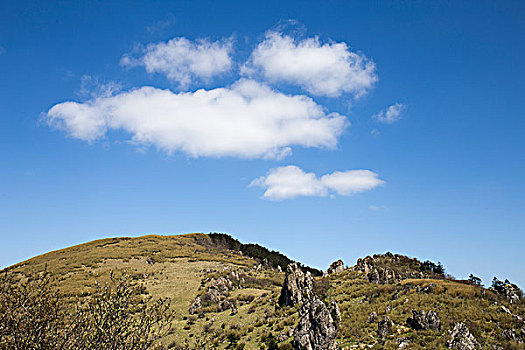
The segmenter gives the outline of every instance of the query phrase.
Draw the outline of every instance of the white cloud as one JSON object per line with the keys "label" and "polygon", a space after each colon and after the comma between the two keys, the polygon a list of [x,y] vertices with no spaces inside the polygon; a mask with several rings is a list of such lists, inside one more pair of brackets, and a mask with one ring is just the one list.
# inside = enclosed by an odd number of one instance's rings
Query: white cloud
{"label": "white cloud", "polygon": [[401,115],[402,113],[406,108],[406,106],[400,103],[395,103],[397,104],[392,105],[376,114],[372,116],[372,118],[381,123],[391,124],[401,119]]}
{"label": "white cloud", "polygon": [[266,189],[262,197],[272,200],[281,200],[294,198],[300,196],[325,196],[329,195],[332,197],[334,193],[339,195],[348,196],[365,191],[370,190],[385,183],[384,181],[378,178],[378,174],[368,170],[351,170],[342,172],[338,171],[318,177],[315,173],[307,173],[297,166],[285,166],[276,168],[270,170],[266,176],[259,177],[250,183],[250,187],[257,186]]}
{"label": "white cloud", "polygon": [[178,83],[180,88],[187,88],[196,79],[207,81],[213,77],[229,71],[232,66],[232,60],[231,56],[233,47],[232,39],[228,39],[212,42],[205,39],[200,39],[196,41],[191,41],[183,37],[176,37],[167,42],[163,42],[155,44],[149,44],[146,48],[144,54],[138,58],[134,57],[130,54],[124,55],[121,61],[121,65],[130,67],[137,66],[144,66],[147,72],[164,74],[169,79]]}
{"label": "white cloud", "polygon": [[273,82],[284,82],[298,85],[312,94],[333,97],[337,97],[344,93],[351,93],[357,97],[365,93],[372,88],[377,79],[375,72],[375,64],[363,55],[351,51],[345,42],[336,42],[321,44],[320,40],[316,37],[298,41],[290,36],[277,32],[271,31],[266,34],[266,38],[256,47],[247,63],[241,71],[247,75],[253,75],[260,74],[266,79]]}
{"label": "white cloud", "polygon": [[369,210],[374,211],[378,211],[387,210],[387,207],[386,206],[382,206],[370,205],[368,208]]}
{"label": "white cloud", "polygon": [[330,148],[337,146],[338,137],[349,123],[345,117],[336,113],[328,113],[310,98],[302,95],[290,96],[277,92],[262,84],[249,80],[241,80],[230,87],[177,93],[152,87],[144,87],[110,96],[101,96],[83,103],[67,102],[57,104],[48,111],[45,118],[51,126],[64,130],[72,137],[91,142],[105,137],[108,130],[123,130],[131,135],[131,141],[140,145],[153,145],[169,154],[179,151],[193,157],[213,157],[230,156],[244,158],[281,158],[291,153],[291,146]]}

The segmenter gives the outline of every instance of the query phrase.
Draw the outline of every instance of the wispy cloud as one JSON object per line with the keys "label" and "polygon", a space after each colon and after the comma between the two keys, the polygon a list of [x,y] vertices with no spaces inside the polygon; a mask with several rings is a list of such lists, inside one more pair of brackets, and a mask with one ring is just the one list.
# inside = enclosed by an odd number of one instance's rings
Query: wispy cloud
{"label": "wispy cloud", "polygon": [[265,39],[256,47],[247,63],[243,68],[242,72],[250,76],[259,75],[271,82],[283,82],[298,85],[313,95],[320,95],[332,97],[337,97],[344,93],[349,93],[359,96],[371,89],[378,78],[375,72],[375,64],[363,55],[352,51],[345,42],[335,42],[323,43],[316,37],[299,40],[275,31],[271,31],[266,34]]}
{"label": "wispy cloud", "polygon": [[400,103],[396,103],[387,108],[382,110],[378,113],[372,116],[372,120],[373,119],[381,123],[391,124],[401,119],[402,113],[406,110],[406,106]]}
{"label": "wispy cloud", "polygon": [[328,113],[310,98],[302,95],[291,96],[275,91],[263,84],[248,80],[241,80],[230,87],[177,93],[152,87],[143,87],[109,96],[100,96],[83,103],[67,102],[57,104],[48,111],[45,117],[49,125],[65,131],[72,137],[91,142],[105,137],[108,130],[123,130],[131,135],[131,141],[139,145],[153,145],[168,153],[179,151],[193,157],[216,157],[229,156],[243,158],[281,158],[291,153],[291,146],[330,148],[336,147],[340,135],[349,123],[345,117],[336,113]]}
{"label": "wispy cloud", "polygon": [[178,37],[165,42],[150,44],[144,49],[138,57],[132,54],[127,54],[122,57],[121,61],[121,65],[127,67],[144,66],[147,72],[152,73],[159,73],[164,75],[170,80],[178,83],[179,88],[184,89],[189,87],[194,80],[203,81],[207,81],[216,76],[229,71],[232,66],[232,60],[233,40],[229,38],[213,42],[205,39],[201,39],[194,41],[189,40],[183,37]]}
{"label": "wispy cloud", "polygon": [[384,210],[388,209],[384,206],[381,206],[371,205],[367,208],[372,211],[378,211]]}
{"label": "wispy cloud", "polygon": [[267,175],[257,178],[250,183],[250,187],[256,186],[265,189],[263,198],[277,201],[302,196],[323,196],[338,194],[336,195],[348,196],[365,191],[370,190],[385,183],[376,173],[368,170],[358,170],[338,171],[318,177],[316,174],[304,172],[302,169],[296,166],[285,166],[271,169]]}

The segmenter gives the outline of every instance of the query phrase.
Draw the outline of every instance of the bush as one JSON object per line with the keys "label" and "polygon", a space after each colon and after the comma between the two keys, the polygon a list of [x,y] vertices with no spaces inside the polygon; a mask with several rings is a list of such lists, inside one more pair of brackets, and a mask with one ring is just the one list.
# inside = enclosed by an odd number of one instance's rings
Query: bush
{"label": "bush", "polygon": [[45,271],[39,274],[34,274],[25,279],[16,278],[5,272],[0,281],[0,348],[5,349],[107,349],[134,350],[151,349],[159,346],[158,340],[169,332],[173,314],[169,309],[169,299],[160,299],[155,301],[141,296],[142,285],[132,283],[132,278],[124,273],[117,279],[112,273],[110,283],[103,285],[95,284],[94,292],[75,305],[68,304],[53,285],[48,273]]}

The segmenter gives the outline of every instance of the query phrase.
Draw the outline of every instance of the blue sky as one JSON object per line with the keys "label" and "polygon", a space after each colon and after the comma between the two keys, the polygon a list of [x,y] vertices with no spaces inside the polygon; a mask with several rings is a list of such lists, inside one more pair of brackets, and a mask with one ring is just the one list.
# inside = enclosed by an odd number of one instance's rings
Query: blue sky
{"label": "blue sky", "polygon": [[0,267],[49,251],[98,238],[156,233],[227,232],[245,242],[258,242],[303,262],[323,269],[339,257],[351,266],[359,256],[389,251],[442,262],[449,273],[463,279],[473,272],[489,284],[492,277],[508,278],[524,287],[525,171],[525,66],[525,5],[519,1],[412,2],[302,1],[229,2],[199,1],[111,1],[3,1],[0,5],[0,231]]}

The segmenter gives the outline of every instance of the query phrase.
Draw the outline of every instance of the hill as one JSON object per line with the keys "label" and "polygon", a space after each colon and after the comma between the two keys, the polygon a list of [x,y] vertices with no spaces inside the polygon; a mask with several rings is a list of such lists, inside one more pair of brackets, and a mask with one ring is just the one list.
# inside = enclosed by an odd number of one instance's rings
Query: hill
{"label": "hill", "polygon": [[[74,306],[83,300],[89,300],[99,286],[110,282],[115,274],[128,276],[131,284],[141,287],[134,290],[150,304],[169,297],[170,331],[162,335],[159,344],[172,349],[289,349],[311,346],[315,349],[353,348],[392,349],[441,349],[449,347],[460,349],[525,349],[525,304],[520,290],[509,282],[496,280],[490,289],[477,285],[474,277],[471,281],[457,281],[446,275],[442,265],[390,253],[365,257],[348,269],[340,260],[333,264],[327,273],[296,263],[280,253],[255,244],[243,244],[229,235],[213,233],[208,235],[196,233],[176,236],[148,236],[133,238],[110,238],[91,242],[41,255],[3,270],[3,275],[11,277],[10,282],[21,285],[46,270],[52,287],[70,308],[68,314],[75,314]],[[0,345],[6,344],[7,335],[0,319]],[[4,301],[0,295],[0,311]],[[10,286],[2,289],[8,293]]]}

